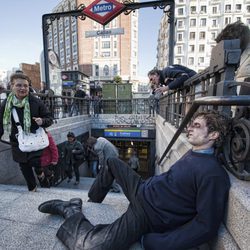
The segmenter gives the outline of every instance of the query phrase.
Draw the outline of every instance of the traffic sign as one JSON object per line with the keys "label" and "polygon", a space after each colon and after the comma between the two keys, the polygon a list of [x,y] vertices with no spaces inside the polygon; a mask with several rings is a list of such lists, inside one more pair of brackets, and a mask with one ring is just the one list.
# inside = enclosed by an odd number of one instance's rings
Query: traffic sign
{"label": "traffic sign", "polygon": [[64,74],[62,76],[62,80],[67,80],[68,78],[68,76]]}
{"label": "traffic sign", "polygon": [[115,0],[95,0],[95,1],[83,10],[83,13],[90,18],[103,25],[107,24],[109,22],[121,13],[125,7],[125,5],[120,3]]}
{"label": "traffic sign", "polygon": [[91,37],[95,37],[109,35],[117,35],[124,34],[124,28],[116,28],[114,29],[106,29],[94,31],[87,31],[85,32],[85,36],[86,38]]}

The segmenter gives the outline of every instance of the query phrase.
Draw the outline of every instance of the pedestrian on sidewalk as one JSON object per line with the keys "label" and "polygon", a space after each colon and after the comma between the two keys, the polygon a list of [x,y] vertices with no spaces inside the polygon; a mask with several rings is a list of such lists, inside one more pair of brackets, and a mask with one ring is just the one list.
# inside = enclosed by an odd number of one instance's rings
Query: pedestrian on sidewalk
{"label": "pedestrian on sidewalk", "polygon": [[[80,114],[81,115],[83,114],[82,109],[83,111],[83,104],[84,106],[83,100],[75,99],[74,98],[71,108],[70,113],[69,115],[71,116],[75,114],[76,116]],[[78,85],[76,87],[76,91],[74,95],[75,98],[82,98],[82,99],[86,97],[86,94],[84,90],[82,90],[82,87]]]}
{"label": "pedestrian on sidewalk", "polygon": [[18,141],[16,135],[18,132],[17,124],[14,121],[12,113],[12,109],[15,108],[21,125],[23,130],[28,133],[28,132],[35,133],[39,127],[47,128],[53,124],[53,120],[48,110],[42,101],[33,95],[30,91],[30,80],[28,76],[20,72],[12,74],[10,78],[10,86],[11,92],[1,105],[0,110],[0,138],[3,136],[4,132],[10,133],[10,140],[12,151],[13,160],[19,163],[20,168],[26,182],[29,191],[37,191],[37,185],[35,176],[33,171],[33,167],[37,176],[41,176],[42,172],[40,165],[40,158],[43,151],[41,150],[29,152],[22,152],[19,148]]}
{"label": "pedestrian on sidewalk", "polygon": [[93,99],[93,103],[94,117],[97,117],[98,119],[101,109],[101,99],[100,94],[99,96],[98,94],[94,96]]}
{"label": "pedestrian on sidewalk", "polygon": [[49,146],[43,150],[40,161],[41,161],[41,166],[43,173],[38,179],[40,183],[41,187],[48,187],[48,188],[54,184],[53,182],[54,180],[55,168],[58,162],[59,157],[58,150],[57,146],[50,132],[46,131],[49,141]]}
{"label": "pedestrian on sidewalk", "polygon": [[87,155],[86,153],[87,157],[86,156],[88,164],[88,165],[91,171],[92,177],[96,177],[99,171],[98,166],[99,166],[99,162],[98,155],[96,153],[91,147],[87,146],[87,151],[86,149]]}
{"label": "pedestrian on sidewalk", "polygon": [[[110,141],[103,137],[99,137],[97,138],[93,137],[89,137],[87,141],[87,146],[97,154],[99,161],[99,170],[106,167],[107,165],[107,161],[109,158],[116,157],[118,158],[119,156],[118,150]],[[119,185],[117,184],[115,180],[114,181],[110,190],[112,192],[119,193],[120,191]]]}
{"label": "pedestrian on sidewalk", "polygon": [[133,150],[132,154],[128,162],[128,165],[136,172],[138,172],[139,168],[140,170],[139,158],[137,156],[136,152]]}
{"label": "pedestrian on sidewalk", "polygon": [[84,158],[84,150],[82,145],[76,138],[74,133],[72,132],[68,132],[67,137],[67,141],[65,142],[64,151],[64,157],[66,168],[66,174],[68,177],[68,183],[70,182],[72,178],[72,173],[74,169],[75,178],[76,178],[74,185],[78,185],[80,181],[79,167],[81,163]]}
{"label": "pedestrian on sidewalk", "polygon": [[149,116],[150,118],[152,114],[153,117],[155,117],[155,113],[159,114],[159,100],[162,94],[161,93],[157,93],[154,91],[158,88],[157,87],[154,83],[153,85],[152,83],[151,88],[152,91],[148,99],[149,107]]}

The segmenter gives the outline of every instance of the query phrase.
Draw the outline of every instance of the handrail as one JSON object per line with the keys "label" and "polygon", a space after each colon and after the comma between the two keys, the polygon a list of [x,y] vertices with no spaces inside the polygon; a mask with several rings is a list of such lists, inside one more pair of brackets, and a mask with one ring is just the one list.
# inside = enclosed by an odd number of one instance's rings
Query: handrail
{"label": "handrail", "polygon": [[5,144],[11,145],[12,144],[8,141],[6,141],[2,139],[0,139],[0,143],[1,142]]}
{"label": "handrail", "polygon": [[171,148],[178,138],[182,131],[191,119],[193,115],[197,110],[200,106],[205,105],[225,106],[229,106],[234,105],[243,106],[250,105],[250,96],[246,95],[241,95],[243,96],[210,96],[198,98],[194,101],[190,109],[184,118],[180,126],[174,135],[163,154],[158,162],[159,166]]}

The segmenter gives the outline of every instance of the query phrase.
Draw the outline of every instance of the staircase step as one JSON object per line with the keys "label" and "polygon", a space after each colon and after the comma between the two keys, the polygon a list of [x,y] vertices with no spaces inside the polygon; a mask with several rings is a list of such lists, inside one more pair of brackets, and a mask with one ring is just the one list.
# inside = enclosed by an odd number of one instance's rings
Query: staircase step
{"label": "staircase step", "polygon": [[63,180],[57,187],[62,188],[70,189],[83,190],[89,190],[91,186],[95,179],[96,178],[86,177],[80,177],[80,180],[78,185],[74,185],[75,181],[75,177],[74,179],[73,177],[69,183],[67,181],[68,179]]}
{"label": "staircase step", "polygon": [[[127,200],[123,193],[109,193],[102,204],[99,204],[86,202],[88,198],[88,191],[94,179],[85,177],[81,178],[79,186],[75,186],[73,183],[62,182],[59,187],[54,187],[49,189],[43,188],[39,188],[37,192],[28,192],[26,186],[6,185],[0,184],[0,249],[24,249],[31,250],[38,249],[42,250],[59,249],[66,249],[56,237],[57,230],[63,221],[60,217],[43,214],[37,210],[38,205],[46,200],[57,199],[68,200],[75,197],[80,197],[83,201],[83,211],[86,216],[93,224],[106,223],[111,223],[126,211],[128,204]],[[218,239],[213,242],[213,249],[220,250],[226,250],[230,249],[235,250],[248,250],[250,245],[250,195],[250,182],[241,181],[230,174],[231,184],[227,213],[224,225],[222,225],[219,232]],[[141,249],[139,243],[132,245],[131,250],[136,250]]]}
{"label": "staircase step", "polygon": [[[26,186],[2,185],[1,183],[0,188],[0,249],[21,249],[32,250],[36,249],[43,250],[58,249],[62,250],[66,249],[57,238],[56,235],[57,230],[63,221],[62,217],[47,215],[39,212],[37,208],[40,203],[52,199],[57,199],[68,200],[75,197],[80,197],[83,201],[83,211],[87,218],[94,224],[100,223],[104,224],[113,222],[115,220],[126,211],[128,204],[126,197],[121,193],[109,193],[102,204],[99,204],[87,202],[87,190],[71,189],[60,188],[40,189],[36,192],[28,192]],[[134,250],[139,248],[133,248]]]}

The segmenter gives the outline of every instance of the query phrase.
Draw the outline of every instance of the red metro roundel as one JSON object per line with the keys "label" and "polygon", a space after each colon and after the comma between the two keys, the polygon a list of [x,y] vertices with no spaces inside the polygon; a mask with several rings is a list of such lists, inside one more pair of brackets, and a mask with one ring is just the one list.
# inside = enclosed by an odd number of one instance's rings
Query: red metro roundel
{"label": "red metro roundel", "polygon": [[114,0],[95,0],[95,1],[83,10],[83,13],[90,18],[103,25],[107,24],[109,22],[113,19],[120,14],[125,7],[126,6]]}

